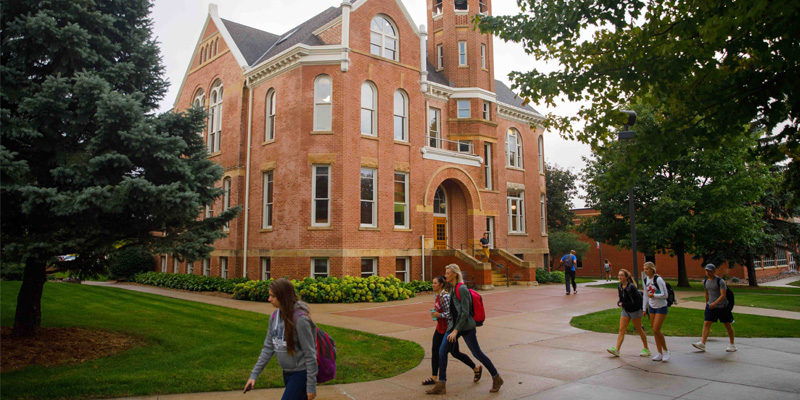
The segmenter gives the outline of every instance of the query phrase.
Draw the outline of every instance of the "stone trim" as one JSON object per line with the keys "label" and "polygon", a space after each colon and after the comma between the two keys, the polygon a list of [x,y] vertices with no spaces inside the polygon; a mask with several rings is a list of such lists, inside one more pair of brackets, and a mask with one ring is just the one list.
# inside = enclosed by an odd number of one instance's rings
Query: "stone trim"
{"label": "stone trim", "polygon": [[308,153],[308,165],[319,164],[327,164],[332,165],[336,163],[337,153]]}
{"label": "stone trim", "polygon": [[261,164],[260,169],[260,171],[265,172],[271,171],[276,169],[277,163],[276,161],[268,161],[266,162]]}
{"label": "stone trim", "polygon": [[362,156],[361,159],[361,167],[378,169],[379,164],[378,162],[378,158]]}

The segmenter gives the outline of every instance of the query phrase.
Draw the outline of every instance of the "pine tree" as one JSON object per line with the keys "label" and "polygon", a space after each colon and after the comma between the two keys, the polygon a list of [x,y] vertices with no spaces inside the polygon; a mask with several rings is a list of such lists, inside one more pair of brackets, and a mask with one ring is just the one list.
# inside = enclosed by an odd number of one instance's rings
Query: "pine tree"
{"label": "pine tree", "polygon": [[220,228],[239,212],[235,207],[213,218],[197,219],[199,211],[223,193],[213,185],[222,177],[221,168],[207,159],[207,151],[199,134],[206,119],[202,110],[156,115],[156,108],[167,87],[156,41],[152,38],[151,3],[146,0],[55,0],[47,2],[20,0],[2,2],[2,96],[0,153],[2,216],[2,260],[25,263],[23,283],[19,294],[14,325],[14,336],[38,336],[41,320],[41,297],[46,277],[46,269],[59,255],[76,254],[77,258],[61,267],[86,275],[103,269],[108,256],[122,246],[143,246],[153,252],[172,252],[189,261],[206,256],[215,240],[224,236]]}

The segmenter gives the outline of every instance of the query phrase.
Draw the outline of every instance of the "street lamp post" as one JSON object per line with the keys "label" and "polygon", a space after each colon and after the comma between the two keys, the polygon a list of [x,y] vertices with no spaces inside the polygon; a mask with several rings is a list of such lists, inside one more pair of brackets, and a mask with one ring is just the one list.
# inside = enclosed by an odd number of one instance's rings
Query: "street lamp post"
{"label": "street lamp post", "polygon": [[[635,222],[635,208],[633,192],[633,182],[630,182],[628,188],[630,221],[631,229],[631,238],[633,261],[633,275],[638,280],[638,267],[637,246]],[[635,135],[635,131],[628,130],[635,124],[637,115],[635,111],[622,110],[622,112],[628,115],[628,120],[624,127],[623,131],[618,132],[618,140],[629,140],[633,139]]]}

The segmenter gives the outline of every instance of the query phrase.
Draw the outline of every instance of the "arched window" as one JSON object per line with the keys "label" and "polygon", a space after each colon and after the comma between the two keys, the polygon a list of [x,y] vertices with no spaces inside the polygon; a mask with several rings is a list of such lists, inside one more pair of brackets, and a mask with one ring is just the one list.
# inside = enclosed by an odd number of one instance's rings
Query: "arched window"
{"label": "arched window", "polygon": [[394,94],[394,140],[401,141],[408,141],[408,103],[406,95],[402,90],[397,90]]}
{"label": "arched window", "polygon": [[217,38],[216,40],[215,38],[213,54],[216,55],[218,53],[219,49],[219,38]]}
{"label": "arched window", "polygon": [[363,82],[361,89],[361,134],[375,136],[377,135],[377,120],[376,116],[377,102],[376,90],[373,84],[369,82]]}
{"label": "arched window", "polygon": [[539,170],[540,174],[545,172],[544,167],[544,151],[543,136],[540,135],[538,140],[538,144]]}
{"label": "arched window", "polygon": [[[205,108],[205,94],[203,90],[202,89],[198,89],[194,97],[192,104],[193,107],[197,107],[203,109]],[[203,129],[199,130],[199,135],[203,136]]]}
{"label": "arched window", "polygon": [[445,191],[442,186],[439,186],[435,193],[433,205],[433,209],[434,215],[439,215],[446,216],[446,204],[447,204]]}
{"label": "arched window", "polygon": [[332,128],[332,83],[331,78],[327,75],[320,75],[315,79],[314,88],[314,131],[330,131]]}
{"label": "arched window", "polygon": [[275,140],[276,121],[275,119],[276,109],[276,94],[274,89],[270,89],[267,93],[266,100],[266,128],[265,141]]}
{"label": "arched window", "polygon": [[204,48],[201,47],[201,48],[198,54],[198,63],[201,64],[204,62]]}
{"label": "arched window", "polygon": [[[231,205],[231,186],[232,186],[230,177],[226,177],[223,181],[224,198],[223,199],[223,212],[229,209]],[[229,230],[231,225],[227,222],[223,230]]]}
{"label": "arched window", "polygon": [[223,93],[222,81],[217,80],[212,86],[210,93],[209,120],[208,148],[210,153],[220,151],[221,137],[222,129],[221,129]]}
{"label": "arched window", "polygon": [[513,128],[507,130],[506,147],[506,165],[519,168],[523,168],[522,159],[522,147],[521,136],[517,130]]}
{"label": "arched window", "polygon": [[379,15],[373,18],[371,23],[370,50],[371,54],[380,56],[397,61],[398,39],[397,30],[388,18]]}

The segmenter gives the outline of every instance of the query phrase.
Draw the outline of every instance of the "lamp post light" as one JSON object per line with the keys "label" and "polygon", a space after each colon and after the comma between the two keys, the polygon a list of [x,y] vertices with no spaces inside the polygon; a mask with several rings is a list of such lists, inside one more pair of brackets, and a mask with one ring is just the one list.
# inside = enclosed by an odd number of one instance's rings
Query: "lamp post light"
{"label": "lamp post light", "polygon": [[[635,222],[635,211],[633,191],[633,182],[630,182],[628,188],[630,221],[631,229],[631,239],[633,259],[633,275],[638,280],[638,267],[637,246]],[[629,140],[633,139],[635,135],[635,131],[628,130],[635,124],[637,115],[635,111],[622,110],[622,112],[628,115],[628,120],[624,127],[624,130],[618,132],[618,140]]]}

